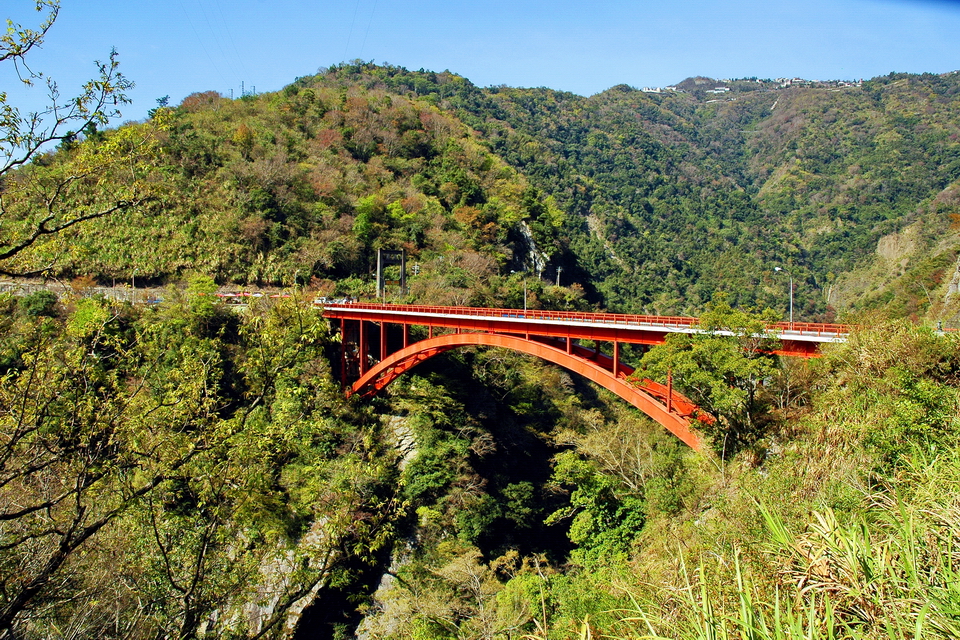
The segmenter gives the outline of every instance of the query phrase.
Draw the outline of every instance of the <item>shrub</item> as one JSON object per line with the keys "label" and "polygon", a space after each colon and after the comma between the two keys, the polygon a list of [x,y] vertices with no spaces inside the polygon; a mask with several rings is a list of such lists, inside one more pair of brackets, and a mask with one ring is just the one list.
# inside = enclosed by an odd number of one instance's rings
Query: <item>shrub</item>
{"label": "shrub", "polygon": [[39,316],[54,317],[56,314],[56,306],[58,299],[54,293],[46,290],[41,290],[30,294],[22,298],[19,303],[20,309],[25,315],[32,317],[41,317]]}

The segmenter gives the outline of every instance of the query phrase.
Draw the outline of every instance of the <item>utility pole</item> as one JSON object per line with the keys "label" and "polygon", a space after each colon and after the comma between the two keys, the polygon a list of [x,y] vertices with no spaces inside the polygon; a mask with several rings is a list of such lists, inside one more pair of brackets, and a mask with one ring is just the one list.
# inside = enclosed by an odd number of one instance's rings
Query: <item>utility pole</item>
{"label": "utility pole", "polygon": [[793,290],[793,282],[792,273],[781,267],[778,266],[773,268],[777,272],[784,271],[789,277],[789,320],[790,328],[792,331],[794,325],[793,302],[794,295]]}
{"label": "utility pole", "polygon": [[[405,250],[396,251],[392,250],[378,249],[377,254],[377,271],[376,276],[377,290],[377,294],[384,302],[386,297],[386,289],[388,285],[399,285],[401,295],[406,294],[406,254]],[[386,280],[385,267],[389,265],[400,265],[400,275],[399,280],[391,281]]]}

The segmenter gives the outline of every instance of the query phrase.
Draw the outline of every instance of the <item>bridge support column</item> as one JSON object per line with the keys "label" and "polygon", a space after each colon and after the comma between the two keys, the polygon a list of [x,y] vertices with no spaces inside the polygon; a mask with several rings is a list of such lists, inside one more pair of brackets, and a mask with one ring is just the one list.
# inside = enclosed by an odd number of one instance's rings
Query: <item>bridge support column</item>
{"label": "bridge support column", "polygon": [[433,326],[432,325],[428,327],[428,339],[432,339],[434,336]]}
{"label": "bridge support column", "polygon": [[407,323],[402,325],[403,331],[403,348],[407,348],[409,346],[410,332],[410,327]]}
{"label": "bridge support column", "polygon": [[672,387],[672,370],[668,370],[667,383],[667,395],[666,400],[667,412],[670,413],[672,412],[672,400],[673,396]]}
{"label": "bridge support column", "polygon": [[615,378],[618,377],[619,370],[620,352],[620,346],[618,341],[613,341],[613,370],[612,372]]}
{"label": "bridge support column", "polygon": [[380,361],[386,360],[387,355],[387,328],[388,326],[386,321],[382,321],[380,325]]}
{"label": "bridge support column", "polygon": [[341,345],[340,349],[341,355],[340,361],[341,369],[341,373],[340,377],[342,384],[347,385],[347,353],[346,344],[347,346],[346,330],[347,320],[339,320],[341,338]]}
{"label": "bridge support column", "polygon": [[359,372],[361,377],[367,372],[367,348],[366,333],[363,320],[359,320],[359,329],[358,348]]}
{"label": "bridge support column", "polygon": [[572,338],[568,337],[566,339],[566,350],[567,354],[572,354],[573,350]]}

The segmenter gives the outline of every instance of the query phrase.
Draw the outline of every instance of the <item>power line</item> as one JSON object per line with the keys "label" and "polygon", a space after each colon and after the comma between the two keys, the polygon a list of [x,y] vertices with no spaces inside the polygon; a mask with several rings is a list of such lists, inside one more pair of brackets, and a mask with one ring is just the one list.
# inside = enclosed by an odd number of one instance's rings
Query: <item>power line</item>
{"label": "power line", "polygon": [[225,84],[229,85],[229,82],[216,64],[212,57],[207,50],[194,25],[189,15],[181,0],[178,3],[186,18],[197,41],[207,57],[211,65],[217,74]]}
{"label": "power line", "polygon": [[348,37],[347,39],[343,56],[343,61],[346,62],[348,50],[352,34],[358,11],[359,11],[360,0],[357,0],[353,17],[350,28],[348,32]]}
{"label": "power line", "polygon": [[220,38],[211,21],[204,7],[204,2],[197,2],[209,31],[213,37],[214,42],[222,58],[230,68],[230,72],[234,74],[235,78],[239,76],[232,64],[231,57],[226,55],[221,45]]}
{"label": "power line", "polygon": [[232,37],[232,34],[227,26],[227,22],[221,7],[219,0],[215,0],[216,7],[221,19],[221,23],[223,26],[229,42],[234,52],[235,58],[239,63],[241,70],[245,77],[249,75],[246,70],[243,58],[240,54],[236,46],[235,41]]}
{"label": "power line", "polygon": [[362,57],[365,46],[373,20],[376,11],[377,5],[377,0],[374,0],[374,4],[370,16],[367,27],[361,47],[359,57],[363,58]]}

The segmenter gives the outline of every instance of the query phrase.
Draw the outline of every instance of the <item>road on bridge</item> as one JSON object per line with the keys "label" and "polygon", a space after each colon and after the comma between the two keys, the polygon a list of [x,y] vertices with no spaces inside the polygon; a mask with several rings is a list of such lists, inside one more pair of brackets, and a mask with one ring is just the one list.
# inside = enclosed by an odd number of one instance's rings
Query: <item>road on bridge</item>
{"label": "road on bridge", "polygon": [[[462,331],[481,331],[603,341],[653,345],[663,343],[667,335],[674,333],[704,333],[697,318],[687,317],[537,310],[358,303],[328,303],[317,305],[328,318],[355,320],[458,329]],[[776,354],[805,357],[817,356],[819,344],[845,341],[852,325],[797,322],[780,322],[767,325],[768,336],[781,340],[782,345]],[[716,331],[721,335],[733,335],[732,332]]]}

